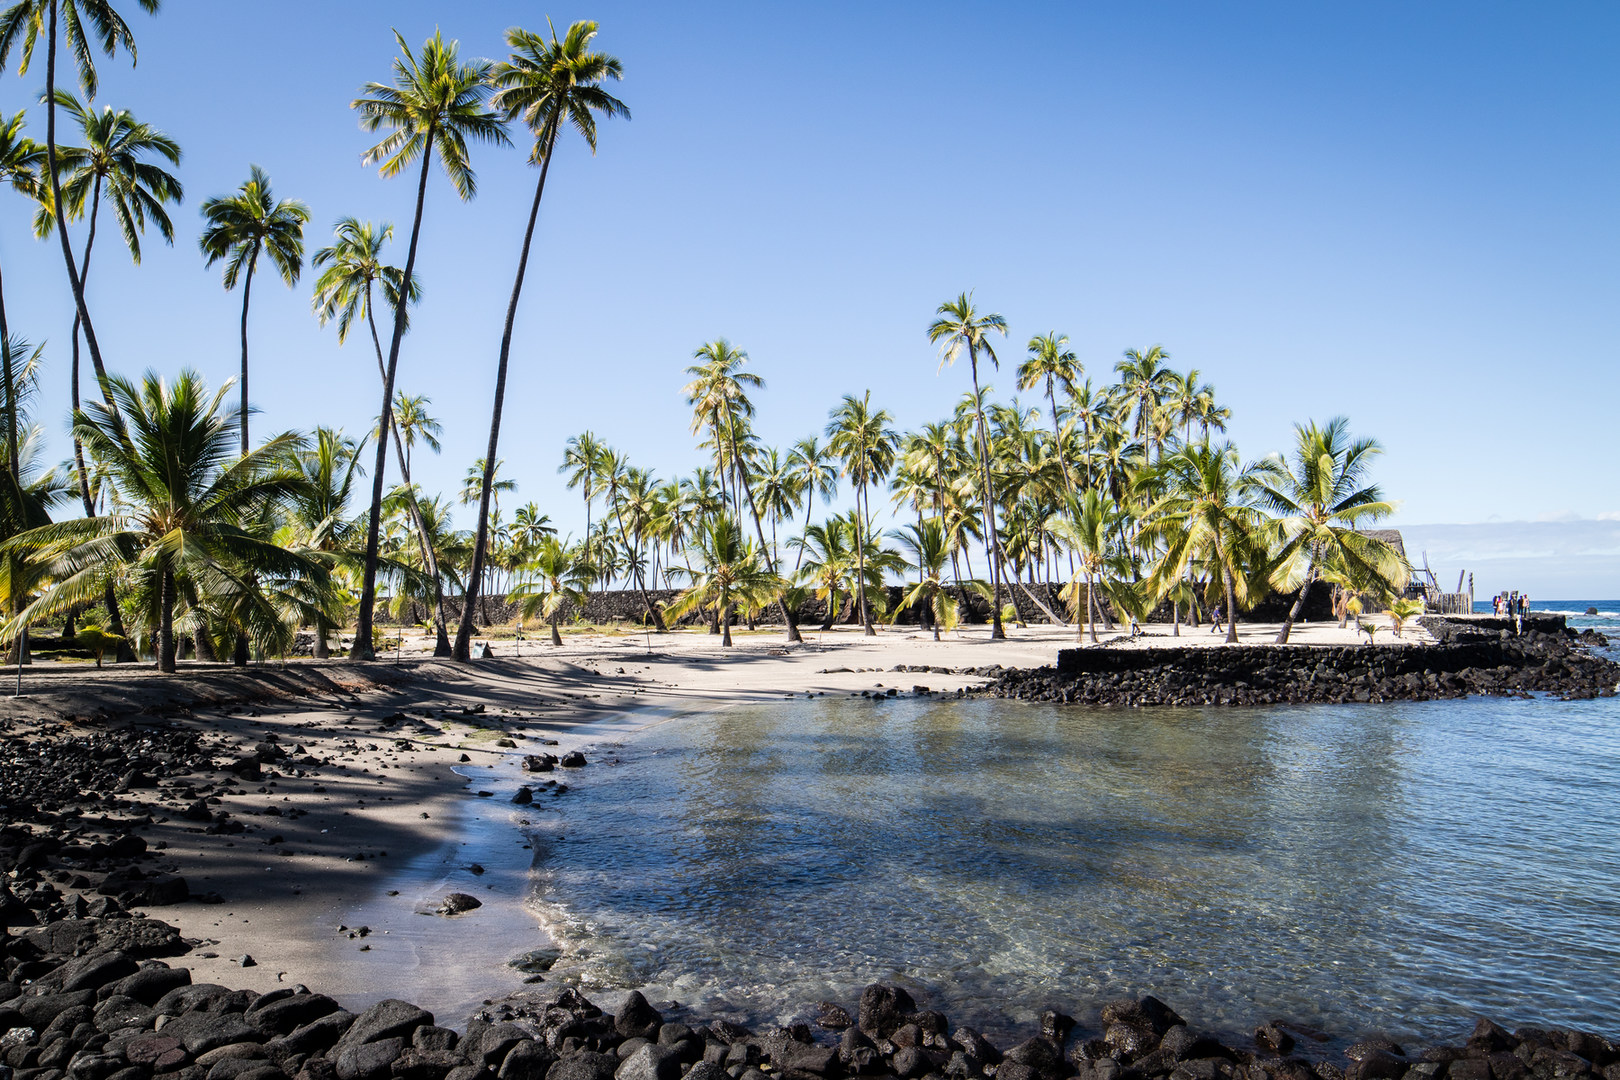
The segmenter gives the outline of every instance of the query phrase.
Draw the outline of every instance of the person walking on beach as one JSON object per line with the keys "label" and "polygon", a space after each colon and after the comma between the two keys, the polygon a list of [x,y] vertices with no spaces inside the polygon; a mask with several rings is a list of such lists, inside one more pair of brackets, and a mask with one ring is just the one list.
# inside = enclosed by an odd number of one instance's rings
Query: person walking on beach
{"label": "person walking on beach", "polygon": [[1223,632],[1223,612],[1221,606],[1217,605],[1213,608],[1211,616],[1212,624],[1211,633],[1219,633]]}

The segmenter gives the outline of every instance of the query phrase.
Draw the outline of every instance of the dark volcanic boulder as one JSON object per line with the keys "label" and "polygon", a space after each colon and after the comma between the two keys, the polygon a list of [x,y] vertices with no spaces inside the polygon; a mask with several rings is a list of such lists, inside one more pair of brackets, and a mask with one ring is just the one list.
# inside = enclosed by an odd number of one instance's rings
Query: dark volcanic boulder
{"label": "dark volcanic boulder", "polygon": [[349,1048],[388,1039],[409,1037],[416,1028],[433,1024],[434,1015],[408,1002],[396,999],[386,999],[357,1016],[339,1041],[332,1056],[336,1058]]}
{"label": "dark volcanic boulder", "polygon": [[615,1080],[679,1080],[681,1073],[681,1064],[678,1053],[673,1047],[645,1044],[625,1058],[615,1072]]}
{"label": "dark volcanic boulder", "polygon": [[624,1039],[638,1038],[655,1039],[663,1021],[661,1014],[649,1004],[639,991],[631,991],[614,1019],[614,1030]]}
{"label": "dark volcanic boulder", "polygon": [[890,984],[871,984],[863,990],[859,1006],[858,1023],[860,1030],[873,1039],[885,1039],[906,1022],[907,1017],[917,1009],[907,990]]}
{"label": "dark volcanic boulder", "polygon": [[191,984],[190,969],[159,966],[144,967],[120,981],[114,988],[115,993],[149,1005],[155,1005],[164,995],[177,988]]}
{"label": "dark volcanic boulder", "polygon": [[338,1080],[384,1080],[390,1075],[393,1064],[404,1053],[405,1043],[403,1038],[394,1036],[353,1044],[345,1048],[335,1056],[335,1067]]}
{"label": "dark volcanic boulder", "polygon": [[588,1051],[579,1051],[560,1058],[548,1071],[546,1080],[612,1080],[620,1063],[616,1057]]}
{"label": "dark volcanic boulder", "polygon": [[499,1067],[499,1080],[544,1080],[556,1059],[556,1055],[542,1042],[531,1039],[519,1041],[505,1056]]}

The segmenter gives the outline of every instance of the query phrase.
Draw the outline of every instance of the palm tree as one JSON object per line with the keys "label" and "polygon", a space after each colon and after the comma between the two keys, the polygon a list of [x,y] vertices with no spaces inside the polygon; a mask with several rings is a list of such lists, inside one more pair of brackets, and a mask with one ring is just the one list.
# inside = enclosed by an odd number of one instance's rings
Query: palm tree
{"label": "palm tree", "polygon": [[550,534],[541,537],[521,569],[533,577],[521,583],[508,595],[508,602],[519,604],[521,616],[526,620],[540,614],[549,624],[553,646],[563,645],[557,624],[562,613],[569,605],[581,610],[588,599],[586,588],[593,571],[582,545],[572,545]]}
{"label": "palm tree", "polygon": [[[864,537],[870,534],[870,505],[865,496],[868,485],[879,482],[888,475],[894,464],[898,437],[889,425],[893,419],[885,409],[872,410],[869,390],[861,399],[845,394],[841,406],[833,410],[825,433],[829,440],[828,449],[842,461],[844,474],[856,488],[857,529],[855,539],[861,582],[866,580]],[[866,636],[875,636],[876,632],[871,620],[864,587],[860,592],[860,616]]]}
{"label": "palm tree", "polygon": [[[340,430],[316,428],[313,446],[296,455],[297,466],[305,482],[292,501],[291,515],[296,531],[295,541],[298,548],[331,564],[358,563],[362,538],[357,524],[348,511],[355,480],[363,473],[361,458],[363,444],[344,436]],[[329,657],[328,633],[340,625],[323,611],[316,621],[313,654],[318,660]]]}
{"label": "palm tree", "polygon": [[[45,432],[30,419],[32,401],[37,395],[43,347],[31,349],[26,341],[14,339],[4,344],[7,356],[27,356],[26,360],[12,370],[13,384],[6,388],[7,399],[14,403],[25,433],[19,442],[17,456],[12,458],[9,448],[0,448],[6,455],[0,488],[0,540],[8,540],[21,532],[50,523],[49,510],[69,497],[71,480],[54,470],[40,468]],[[0,548],[0,594],[5,602],[0,607],[6,617],[14,617],[51,577],[51,562],[27,551]],[[26,623],[13,636],[12,662],[21,665],[31,663]]]}
{"label": "palm tree", "polygon": [[[598,476],[607,486],[606,505],[613,510],[619,530],[619,539],[625,550],[633,554],[635,550],[625,523],[624,509],[620,495],[626,484],[629,469],[626,459],[605,445],[598,454]],[[659,633],[665,632],[666,628],[661,616],[651,599],[640,567],[632,565],[631,569],[638,590],[642,597],[647,615]]]}
{"label": "palm tree", "polygon": [[[45,149],[20,133],[25,125],[25,112],[20,110],[8,121],[0,123],[0,182],[35,201],[38,195],[38,173],[45,160]],[[6,397],[4,404],[6,426],[5,449],[12,467],[11,480],[14,486],[21,484],[16,470],[19,462],[19,439],[18,402],[16,398],[17,374],[13,369],[10,330],[4,303],[3,284],[0,284],[0,378],[4,383]]]}
{"label": "palm tree", "polygon": [[[940,519],[933,518],[908,525],[893,535],[911,549],[920,580],[904,596],[890,619],[896,622],[903,611],[911,607],[928,614],[934,641],[939,641],[941,629],[950,630],[955,628],[959,619],[958,601],[950,595],[943,582],[944,571],[950,557],[950,545]],[[988,589],[982,582],[970,581],[961,585],[988,599]]]}
{"label": "palm tree", "polygon": [[1119,388],[1121,401],[1127,404],[1125,412],[1134,413],[1134,435],[1143,443],[1149,462],[1155,442],[1162,441],[1159,435],[1162,403],[1174,393],[1178,375],[1165,364],[1171,357],[1161,346],[1155,345],[1145,351],[1126,349],[1122,360],[1116,364],[1116,372],[1122,377]]}
{"label": "palm tree", "polygon": [[1056,390],[1060,387],[1071,397],[1084,370],[1075,352],[1070,348],[1068,336],[1049,333],[1031,338],[1028,344],[1028,357],[1020,366],[1017,373],[1019,390],[1028,390],[1041,385],[1049,401],[1058,458],[1066,489],[1072,492],[1073,484],[1063,447],[1064,440],[1056,402]]}
{"label": "palm tree", "polygon": [[286,199],[274,201],[268,175],[257,165],[252,165],[249,178],[234,195],[212,197],[204,201],[200,209],[207,225],[198,242],[207,267],[226,259],[222,283],[229,292],[241,279],[244,289],[240,328],[241,349],[239,422],[241,454],[247,454],[249,446],[248,418],[249,414],[248,317],[252,282],[259,254],[264,253],[289,287],[296,284],[301,272],[304,252],[303,229],[311,213],[301,201]]}
{"label": "palm tree", "polygon": [[[820,497],[824,505],[830,503],[836,493],[838,472],[836,457],[829,448],[820,445],[816,436],[812,435],[797,441],[790,452],[790,461],[796,486],[805,500],[806,512],[805,531],[809,529],[811,516],[816,496]],[[794,567],[794,575],[798,573],[804,550],[801,545]]]}
{"label": "palm tree", "polygon": [[257,574],[321,584],[327,573],[318,562],[258,536],[250,524],[268,509],[288,506],[305,482],[288,460],[298,441],[290,434],[276,436],[245,456],[235,453],[236,409],[223,404],[231,382],[210,394],[197,374],[187,370],[171,384],[151,372],[138,384],[117,376],[106,381],[114,406],[93,402],[74,416],[74,429],[92,455],[107,468],[117,494],[112,514],[48,525],[22,534],[10,542],[18,549],[48,553],[55,561],[55,584],[13,620],[19,625],[58,615],[100,595],[114,579],[129,579],[147,600],[155,622],[159,671],[175,671],[174,610],[183,587],[232,606],[263,640],[286,633],[281,614],[253,581]]}
{"label": "palm tree", "polygon": [[425,395],[408,396],[401,392],[396,396],[393,412],[394,425],[403,443],[403,457],[401,465],[401,475],[410,480],[413,448],[419,440],[436,455],[442,450],[438,437],[442,430],[442,424],[427,412],[427,406],[432,405],[432,399]]}
{"label": "palm tree", "polygon": [[[164,133],[136,120],[126,109],[115,112],[108,106],[99,114],[85,108],[70,91],[57,90],[57,102],[77,123],[85,144],[81,147],[59,147],[58,164],[67,174],[60,187],[69,221],[89,216],[88,230],[78,270],[81,283],[86,285],[104,194],[135,264],[142,262],[140,241],[148,216],[166,242],[173,244],[173,227],[164,205],[182,201],[183,185],[161,166],[143,159],[156,155],[177,166],[182,156],[178,144]],[[80,409],[80,321],[76,314],[71,331],[71,408]],[[82,448],[75,443],[74,452],[82,499],[87,514],[94,515]],[[36,233],[44,237],[54,228],[57,216],[54,205],[42,203],[36,215]]]}
{"label": "palm tree", "polygon": [[590,430],[569,438],[565,446],[563,461],[557,471],[566,475],[566,489],[581,488],[585,506],[586,536],[591,534],[591,513],[594,496],[593,485],[599,474],[603,445]]}
{"label": "palm tree", "polygon": [[[0,15],[0,68],[4,68],[12,48],[21,40],[21,55],[18,67],[19,77],[27,74],[38,38],[44,34],[47,46],[46,84],[43,98],[47,107],[46,166],[49,206],[63,205],[56,126],[56,64],[59,15],[68,47],[75,60],[79,84],[87,98],[94,99],[98,86],[92,41],[110,58],[120,44],[129,52],[132,65],[137,61],[135,44],[129,26],[107,0],[17,0]],[[84,289],[65,224],[57,232],[76,308],[99,383],[105,383],[107,372],[86,304]],[[138,0],[139,6],[149,14],[157,13],[161,0]],[[102,385],[102,396],[109,408],[116,407],[110,391]]]}
{"label": "palm tree", "polygon": [[[510,121],[521,119],[536,137],[529,161],[540,168],[502,331],[486,461],[494,461],[497,452],[513,331],[538,215],[559,129],[568,123],[583,137],[594,156],[597,136],[596,115],[630,117],[627,107],[603,88],[604,81],[622,78],[622,66],[614,56],[590,50],[598,28],[595,22],[583,21],[573,23],[560,42],[553,29],[550,38],[514,27],[505,36],[513,54],[493,70],[494,105]],[[470,584],[476,590],[487,543],[489,510],[487,501],[480,503]],[[455,646],[455,658],[469,661],[472,621],[470,604],[464,611]]]}
{"label": "palm tree", "polygon": [[[723,337],[698,347],[692,357],[702,362],[685,369],[692,379],[682,391],[687,403],[694,408],[691,430],[694,435],[707,423],[711,430],[717,455],[729,447],[729,463],[752,515],[760,549],[764,551],[767,571],[774,575],[776,571],[768,549],[752,492],[747,464],[738,447],[738,422],[752,416],[754,409],[745,388],[763,389],[765,383],[759,375],[740,370],[749,360],[747,352],[734,347]],[[784,599],[779,597],[777,603],[787,629],[787,641],[802,641],[794,613],[790,612]],[[742,509],[737,505],[736,511],[740,528]]]}
{"label": "palm tree", "polygon": [[998,369],[999,362],[989,340],[991,333],[1007,334],[1006,319],[995,313],[981,315],[974,306],[971,293],[962,293],[955,299],[942,304],[935,313],[940,317],[928,327],[929,340],[941,348],[941,369],[952,364],[965,351],[970,364],[974,397],[973,401],[982,477],[981,499],[984,518],[984,534],[991,574],[992,641],[1005,638],[1000,609],[1001,570],[999,541],[995,521],[995,497],[992,478],[989,434],[984,415],[978,369],[978,357],[982,351]]}
{"label": "palm tree", "polygon": [[1262,516],[1253,502],[1258,473],[1256,465],[1240,469],[1237,451],[1229,442],[1215,447],[1206,442],[1188,446],[1162,459],[1158,466],[1166,493],[1145,512],[1144,529],[1165,538],[1167,547],[1151,578],[1150,587],[1162,596],[1181,583],[1191,564],[1201,563],[1220,578],[1224,593],[1228,643],[1237,643],[1236,617],[1239,603],[1248,604],[1249,567],[1256,559]]}
{"label": "palm tree", "polygon": [[[387,373],[375,319],[374,286],[381,280],[385,302],[395,310],[405,280],[403,271],[382,261],[382,248],[392,239],[393,227],[389,222],[377,225],[348,216],[335,224],[334,243],[317,251],[311,259],[311,268],[324,268],[317,279],[312,305],[322,326],[336,319],[339,344],[343,344],[356,318],[364,318],[372,340],[380,378],[386,381]],[[422,516],[409,494],[413,491],[409,450],[423,422],[439,426],[418,407],[406,422],[399,414],[404,394],[383,422],[392,438],[407,498],[402,503],[414,530],[424,566],[434,584],[435,657],[451,655],[442,591],[437,589],[440,576]],[[411,279],[406,308],[420,302],[420,281]],[[429,434],[430,444],[437,450],[437,443]]]}
{"label": "palm tree", "polygon": [[[395,39],[403,56],[395,60],[393,85],[371,82],[351,104],[361,115],[361,126],[371,133],[387,127],[391,132],[362,157],[363,164],[379,163],[379,173],[385,178],[399,175],[421,159],[411,235],[401,280],[413,282],[429,169],[435,155],[463,201],[476,195],[476,176],[470,166],[467,145],[469,138],[509,146],[501,121],[486,107],[492,65],[485,61],[460,62],[457,41],[445,42],[438,31],[424,43],[419,57],[396,30]],[[368,526],[365,566],[351,658],[372,660],[371,632],[375,599],[378,543],[384,487],[387,441],[378,439]],[[406,325],[407,294],[402,291],[395,301],[393,330],[384,375],[380,417],[391,418],[399,352]],[[463,613],[464,625],[471,607],[469,603]]]}
{"label": "palm tree", "polygon": [[730,517],[721,514],[710,519],[695,539],[703,569],[693,572],[693,585],[685,590],[669,608],[670,617],[678,619],[698,606],[713,606],[720,614],[724,647],[731,647],[731,606],[737,602],[749,609],[758,609],[782,594],[784,582],[760,563],[760,552],[751,541],[745,543],[741,529]]}
{"label": "palm tree", "polygon": [[[1065,512],[1054,516],[1047,524],[1048,530],[1074,553],[1078,563],[1076,573],[1063,593],[1076,621],[1076,641],[1082,640],[1082,634],[1088,630],[1092,642],[1097,643],[1096,624],[1097,612],[1096,591],[1113,558],[1112,536],[1120,514],[1117,508],[1095,488],[1088,488],[1080,496],[1068,499]],[[1078,592],[1082,577],[1085,585],[1084,609]]]}
{"label": "palm tree", "polygon": [[1411,572],[1393,546],[1356,528],[1393,514],[1395,506],[1384,500],[1380,487],[1367,481],[1371,465],[1383,449],[1375,439],[1350,437],[1348,419],[1336,416],[1320,427],[1316,422],[1295,426],[1296,443],[1292,463],[1276,453],[1262,462],[1254,477],[1263,506],[1280,517],[1276,526],[1277,566],[1271,578],[1276,588],[1299,591],[1276,641],[1285,644],[1303,608],[1310,586],[1326,567],[1355,580],[1378,582],[1391,591],[1403,589]]}
{"label": "palm tree", "polygon": [[760,462],[760,483],[757,495],[758,500],[756,512],[762,512],[770,517],[772,524],[770,548],[773,564],[779,557],[777,530],[781,520],[793,518],[798,506],[799,491],[791,457],[784,457],[776,447],[766,449]]}

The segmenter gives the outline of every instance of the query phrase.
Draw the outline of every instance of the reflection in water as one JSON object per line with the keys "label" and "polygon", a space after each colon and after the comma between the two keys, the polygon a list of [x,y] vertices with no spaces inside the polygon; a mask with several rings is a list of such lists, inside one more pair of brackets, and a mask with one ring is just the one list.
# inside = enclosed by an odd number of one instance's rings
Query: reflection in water
{"label": "reflection in water", "polygon": [[1481,1012],[1509,1020],[1619,1028],[1620,887],[1620,761],[1615,702],[1484,701],[1238,710],[1088,710],[985,701],[818,699],[694,716],[653,729],[622,748],[623,765],[577,788],[563,814],[567,835],[542,864],[536,905],[570,952],[555,972],[592,988],[642,986],[657,996],[758,1021],[800,1015],[821,998],[850,1002],[867,981],[896,978],[953,1018],[1005,1033],[1051,1003],[1082,1013],[1107,998],[1152,990],[1201,1026],[1232,1032],[1276,1016],[1343,1034],[1374,1029],[1428,1037],[1453,1036]]}

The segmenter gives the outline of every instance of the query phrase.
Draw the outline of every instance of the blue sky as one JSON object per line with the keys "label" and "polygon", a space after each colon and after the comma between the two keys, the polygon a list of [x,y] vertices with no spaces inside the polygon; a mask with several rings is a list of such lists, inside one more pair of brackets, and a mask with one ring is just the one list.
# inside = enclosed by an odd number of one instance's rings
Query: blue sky
{"label": "blue sky", "polygon": [[[1378,475],[1408,524],[1583,518],[1620,514],[1620,484],[1605,466],[1619,382],[1620,69],[1611,61],[1620,10],[1600,4],[1028,4],[681,4],[604,3],[549,12],[559,25],[586,16],[601,22],[600,46],[623,59],[633,121],[607,123],[594,160],[576,139],[558,152],[519,323],[501,452],[520,492],[577,532],[584,512],[555,474],[564,439],[586,427],[665,476],[699,463],[679,391],[692,349],[721,334],[748,350],[769,388],[758,400],[761,435],[779,445],[821,428],[840,394],[868,390],[905,428],[945,414],[963,389],[966,371],[941,374],[923,331],[936,305],[965,288],[1012,324],[1002,357],[1015,362],[1032,333],[1065,331],[1100,382],[1126,346],[1165,345],[1177,367],[1197,367],[1235,413],[1230,434],[1250,457],[1283,447],[1293,421],[1342,413],[1389,449]],[[125,0],[141,61],[103,60],[100,103],[129,108],[186,148],[176,247],[150,240],[138,269],[103,237],[91,281],[92,310],[114,370],[198,368],[215,380],[235,371],[238,303],[195,251],[200,199],[234,189],[254,162],[312,209],[311,249],[343,214],[408,223],[412,186],[360,166],[367,140],[347,106],[364,80],[387,78],[396,27],[415,44],[438,26],[470,55],[500,57],[505,26],[542,26],[546,9],[518,3],[297,3],[263,6],[168,0],[155,18]],[[462,205],[439,173],[431,181],[419,266],[427,293],[401,357],[401,388],[430,395],[446,429],[444,456],[418,466],[428,489],[451,490],[483,447],[501,322],[533,180],[522,150],[478,150],[479,197]],[[310,317],[308,274],[295,290],[260,279],[251,326],[258,431],[329,424],[359,431],[377,407],[374,360],[359,340],[343,348]],[[0,249],[13,328],[48,345],[47,402],[64,404],[70,307],[59,250],[30,239],[26,206],[0,194]],[[43,85],[43,67],[18,80],[14,64],[0,83],[0,108],[23,108]],[[1620,594],[1620,546],[1607,573]],[[1011,371],[989,380],[1009,394]]]}

